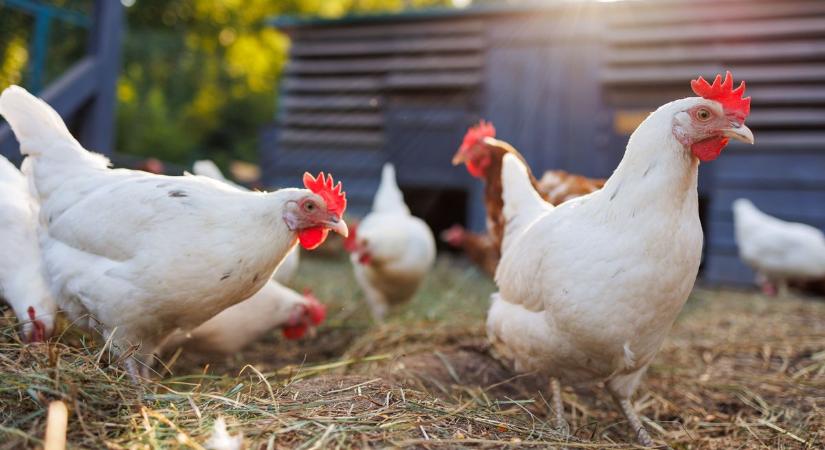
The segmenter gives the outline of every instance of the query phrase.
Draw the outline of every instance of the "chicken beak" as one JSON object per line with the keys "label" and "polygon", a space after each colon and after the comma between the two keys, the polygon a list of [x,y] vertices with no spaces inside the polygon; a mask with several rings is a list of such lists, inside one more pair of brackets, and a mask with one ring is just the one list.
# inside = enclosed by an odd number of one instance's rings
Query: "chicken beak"
{"label": "chicken beak", "polygon": [[456,153],[452,159],[452,164],[453,166],[457,166],[465,162],[465,158],[464,154],[463,149],[458,149],[460,150]]}
{"label": "chicken beak", "polygon": [[337,217],[333,217],[328,221],[324,223],[328,228],[344,237],[344,238],[348,237],[349,232],[346,224],[344,220]]}
{"label": "chicken beak", "polygon": [[723,135],[728,138],[733,139],[750,144],[754,144],[754,136],[752,132],[748,127],[743,124],[731,123],[731,127],[722,130]]}

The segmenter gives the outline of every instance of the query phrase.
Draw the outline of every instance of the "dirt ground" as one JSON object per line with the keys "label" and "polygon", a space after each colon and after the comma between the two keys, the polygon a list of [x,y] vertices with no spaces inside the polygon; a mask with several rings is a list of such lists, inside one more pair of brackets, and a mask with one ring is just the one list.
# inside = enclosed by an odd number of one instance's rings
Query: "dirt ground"
{"label": "dirt ground", "polygon": [[[179,355],[168,360],[169,373],[138,386],[132,384],[109,355],[87,336],[72,330],[48,345],[22,346],[16,339],[12,319],[0,326],[0,449],[38,447],[44,434],[45,413],[49,400],[63,399],[70,408],[69,444],[74,448],[203,448],[217,417],[224,417],[231,433],[243,433],[247,448],[505,448],[509,447],[634,448],[633,437],[607,394],[598,386],[565,386],[563,395],[570,437],[557,432],[548,416],[547,380],[534,374],[515,374],[489,354],[484,335],[484,318],[493,283],[462,262],[444,258],[412,303],[399,309],[386,324],[373,325],[344,259],[304,258],[295,287],[313,287],[316,295],[329,304],[329,319],[312,338],[296,342],[283,341],[277,332],[238,355],[213,361],[191,355]],[[825,300],[806,298],[769,299],[751,292],[719,290],[697,287],[633,401],[656,440],[678,449],[825,449]]]}

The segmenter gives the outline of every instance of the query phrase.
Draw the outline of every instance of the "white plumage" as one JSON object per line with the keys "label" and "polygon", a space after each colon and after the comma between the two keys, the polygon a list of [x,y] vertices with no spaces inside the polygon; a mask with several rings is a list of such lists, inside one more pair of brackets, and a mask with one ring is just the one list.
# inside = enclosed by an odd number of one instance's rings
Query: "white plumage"
{"label": "white plumage", "polygon": [[422,281],[433,265],[436,252],[434,238],[430,229],[424,221],[411,215],[396,182],[394,167],[388,163],[383,166],[381,182],[374,198],[372,210],[360,223],[354,235],[355,243],[351,259],[357,281],[363,290],[376,320],[383,320],[390,306],[406,302],[414,295]]}
{"label": "white plumage", "polygon": [[[31,159],[31,177],[40,200],[43,231],[41,242],[50,280],[59,305],[78,324],[100,328],[105,338],[111,338],[117,352],[137,346],[134,358],[148,365],[155,349],[174,329],[191,330],[228,307],[258,292],[296,242],[296,233],[305,236],[310,229],[333,229],[346,235],[346,226],[321,197],[305,189],[284,189],[271,193],[246,193],[209,178],[196,176],[170,177],[123,169],[112,170],[106,157],[88,152],[71,136],[61,118],[50,106],[15,85],[5,90],[0,97],[0,112],[10,124],[21,145],[21,152]],[[133,359],[126,360],[131,375],[138,373]],[[315,232],[312,236],[317,245],[324,235]]]}
{"label": "white plumage", "polygon": [[[178,330],[171,334],[162,345],[161,353],[167,353],[180,347],[203,354],[218,355],[230,355],[238,352],[251,343],[261,338],[277,327],[292,324],[298,324],[302,319],[305,309],[316,306],[308,298],[282,285],[293,276],[298,264],[298,247],[296,246],[284,260],[267,283],[251,297],[222,311],[190,332]],[[241,190],[247,190],[225,179],[217,166],[211,160],[200,160],[193,165],[193,173],[222,181]]]}
{"label": "white plumage", "polygon": [[805,281],[813,279],[825,278],[825,235],[817,228],[804,224],[784,221],[766,214],[755,207],[751,201],[746,199],[737,199],[733,205],[735,228],[735,235],[741,259],[755,271],[760,281],[778,285],[783,294],[787,289],[787,281],[792,280]]}
{"label": "white plumage", "polygon": [[256,293],[251,297],[224,310],[190,332],[179,330],[170,335],[163,345],[163,352],[172,351],[179,347],[206,355],[231,355],[242,350],[251,343],[260,339],[277,327],[300,323],[305,310],[312,304],[309,299],[271,279]]}
{"label": "white plumage", "polygon": [[[9,303],[18,319],[23,325],[22,335],[24,340],[30,341],[49,337],[53,331],[57,306],[50,292],[45,277],[37,233],[38,219],[38,206],[36,200],[31,196],[27,181],[22,173],[4,157],[0,156],[0,250],[0,297]],[[32,314],[38,322],[38,327],[42,326],[42,330],[37,330],[31,316]]]}
{"label": "white plumage", "polygon": [[[294,277],[297,272],[300,261],[300,247],[296,246],[288,254],[273,274],[273,279],[282,284],[288,284]],[[225,177],[216,164],[210,160],[198,160],[193,165],[193,171],[195,175],[204,176],[224,182],[229,185],[248,192],[246,188],[233,182]]]}
{"label": "white plumage", "polygon": [[[499,289],[488,314],[487,332],[498,352],[513,359],[518,370],[536,371],[567,382],[604,381],[636,428],[642,428],[627,402],[659,348],[692,289],[700,263],[703,236],[698,214],[697,177],[699,162],[674,135],[674,130],[689,121],[687,109],[704,106],[723,118],[722,108],[714,102],[694,97],[666,104],[648,117],[631,136],[623,160],[601,190],[554,207],[541,199],[531,185],[524,164],[513,155],[505,155],[502,169],[504,214],[507,221],[501,259],[495,278]],[[637,430],[641,441],[650,443],[646,432]]]}

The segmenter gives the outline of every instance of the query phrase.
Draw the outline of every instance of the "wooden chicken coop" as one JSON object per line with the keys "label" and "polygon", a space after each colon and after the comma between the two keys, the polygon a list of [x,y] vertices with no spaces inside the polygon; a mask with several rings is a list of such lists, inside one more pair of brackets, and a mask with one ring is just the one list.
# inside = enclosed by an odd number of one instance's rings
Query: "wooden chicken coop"
{"label": "wooden chicken coop", "polygon": [[720,159],[701,168],[700,191],[706,242],[703,278],[712,283],[743,283],[752,280],[752,273],[737,259],[730,203],[745,196],[769,214],[825,228],[825,2],[817,0],[630,0],[615,2],[546,2],[500,6],[487,4],[463,10],[442,10],[328,20],[277,18],[272,24],[292,36],[289,64],[282,82],[278,117],[262,140],[262,159],[268,184],[291,185],[303,170],[330,170],[345,182],[354,215],[365,213],[377,186],[383,161],[397,164],[399,180],[415,212],[425,217],[436,230],[461,220],[476,230],[485,228],[480,184],[449,162],[468,126],[483,117],[494,122],[499,137],[516,145],[536,173],[556,167],[589,176],[608,177],[620,159],[629,134],[648,112],[671,100],[692,95],[688,81],[700,74],[707,78],[730,68],[737,79],[747,80],[753,111],[747,122],[756,135],[756,146],[730,145]]}

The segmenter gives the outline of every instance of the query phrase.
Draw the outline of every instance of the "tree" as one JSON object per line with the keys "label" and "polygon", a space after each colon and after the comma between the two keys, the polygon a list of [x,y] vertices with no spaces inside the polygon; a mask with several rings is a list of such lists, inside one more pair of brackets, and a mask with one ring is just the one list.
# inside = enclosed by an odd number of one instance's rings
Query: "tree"
{"label": "tree", "polygon": [[331,18],[354,12],[396,11],[410,7],[444,6],[450,0],[170,0],[139,0],[127,10],[128,28],[124,44],[123,72],[118,85],[118,152],[155,157],[184,164],[205,156],[224,164],[231,159],[255,160],[259,128],[274,117],[277,99],[276,89],[287,58],[288,38],[264,22],[271,17],[286,14],[310,15]]}

